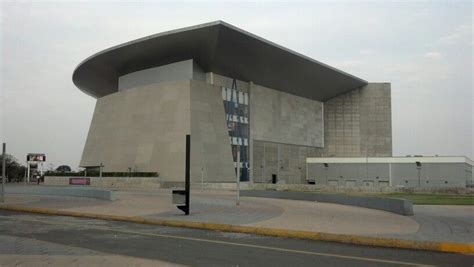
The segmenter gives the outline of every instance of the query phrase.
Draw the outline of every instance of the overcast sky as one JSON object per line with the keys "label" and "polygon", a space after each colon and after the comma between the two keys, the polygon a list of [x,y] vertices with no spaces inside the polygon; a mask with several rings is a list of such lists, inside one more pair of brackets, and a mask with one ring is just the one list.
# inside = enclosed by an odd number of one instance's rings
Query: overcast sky
{"label": "overcast sky", "polygon": [[473,29],[472,20],[473,6],[471,2],[381,2],[254,2],[151,2],[135,3],[113,2],[26,2],[18,3],[3,1],[1,5],[0,141],[8,143],[8,151],[23,162],[28,152],[44,152],[53,165],[67,164],[77,168],[82,153],[96,100],[77,89],[71,81],[72,72],[79,62],[96,52],[127,41],[160,32],[217,20],[224,21],[293,50],[372,82],[392,82],[392,125],[394,155],[420,154],[425,155],[465,155],[474,159],[473,114]]}

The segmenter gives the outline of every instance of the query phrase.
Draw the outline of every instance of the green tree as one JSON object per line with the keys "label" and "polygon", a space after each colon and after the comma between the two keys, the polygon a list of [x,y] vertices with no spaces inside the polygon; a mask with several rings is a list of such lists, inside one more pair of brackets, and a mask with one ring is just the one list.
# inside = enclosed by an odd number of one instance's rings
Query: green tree
{"label": "green tree", "polygon": [[[16,158],[11,155],[7,154],[6,154],[5,158],[6,164],[6,172],[7,182],[10,182],[14,180],[22,180],[24,177],[27,168],[19,163],[18,162]],[[3,168],[3,159],[1,153],[0,156],[0,175]]]}
{"label": "green tree", "polygon": [[63,173],[67,172],[71,172],[71,168],[67,165],[60,165],[60,166],[56,168],[56,172],[60,172]]}

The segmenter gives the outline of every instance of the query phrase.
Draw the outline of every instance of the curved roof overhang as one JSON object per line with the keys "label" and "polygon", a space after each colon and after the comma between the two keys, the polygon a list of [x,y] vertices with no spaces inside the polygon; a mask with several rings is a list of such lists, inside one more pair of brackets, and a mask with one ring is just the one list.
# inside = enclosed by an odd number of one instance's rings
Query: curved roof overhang
{"label": "curved roof overhang", "polygon": [[256,84],[282,91],[295,95],[320,101],[324,101],[340,94],[367,85],[366,81],[300,54],[273,43],[221,21],[208,23],[161,33],[139,39],[116,46],[97,53],[86,59],[77,66],[73,74],[73,83],[84,92],[94,97],[101,97],[118,91],[118,78],[126,74],[158,66],[189,59],[193,59],[202,67],[205,72],[211,72],[245,81],[252,81]]}

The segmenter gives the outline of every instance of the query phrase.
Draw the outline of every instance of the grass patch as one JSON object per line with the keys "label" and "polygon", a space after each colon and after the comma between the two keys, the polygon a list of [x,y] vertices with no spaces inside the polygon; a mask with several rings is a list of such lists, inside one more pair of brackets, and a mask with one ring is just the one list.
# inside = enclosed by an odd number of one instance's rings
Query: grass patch
{"label": "grass patch", "polygon": [[474,195],[460,195],[438,194],[429,194],[407,193],[390,193],[388,194],[382,194],[379,196],[402,198],[411,200],[413,204],[426,205],[474,205]]}

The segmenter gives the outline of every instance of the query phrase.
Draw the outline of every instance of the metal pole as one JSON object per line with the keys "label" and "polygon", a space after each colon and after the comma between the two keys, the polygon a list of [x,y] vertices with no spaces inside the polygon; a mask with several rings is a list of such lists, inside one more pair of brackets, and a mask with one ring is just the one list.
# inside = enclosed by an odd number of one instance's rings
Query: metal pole
{"label": "metal pole", "polygon": [[278,181],[279,178],[280,180],[279,170],[280,172],[280,146],[281,145],[277,144],[277,175],[276,179],[277,178],[275,182],[276,184]]}
{"label": "metal pole", "polygon": [[236,176],[237,180],[236,184],[237,190],[237,197],[236,204],[237,206],[240,205],[239,199],[240,197],[240,146],[238,146],[237,155],[237,172]]}
{"label": "metal pole", "polygon": [[186,198],[185,202],[186,206],[185,215],[189,215],[190,209],[190,162],[191,142],[190,135],[186,135],[186,153],[185,172],[185,184]]}
{"label": "metal pole", "polygon": [[99,168],[100,175],[99,173],[101,179],[102,177],[102,172],[103,164],[101,161]]}
{"label": "metal pole", "polygon": [[325,168],[325,185],[329,184],[328,183],[328,179],[327,175],[328,171],[328,167],[326,165]]}
{"label": "metal pole", "polygon": [[203,180],[203,167],[201,167],[201,191],[205,190],[204,189]]}
{"label": "metal pole", "polygon": [[5,188],[5,184],[6,174],[5,176],[6,170],[6,143],[3,143],[2,156],[2,184],[1,197],[1,201],[2,203],[5,202],[5,196],[4,198],[5,191],[4,186]]}
{"label": "metal pole", "polygon": [[27,176],[26,183],[29,183],[30,181],[30,173],[31,169],[30,167],[30,163],[31,162],[27,161]]}
{"label": "metal pole", "polygon": [[421,187],[421,182],[420,173],[420,169],[418,166],[417,170],[418,168],[418,187]]}
{"label": "metal pole", "polygon": [[205,147],[201,146],[201,190],[203,193],[204,189],[204,165],[205,167],[204,162],[204,148]]}
{"label": "metal pole", "polygon": [[366,179],[369,180],[369,174],[368,159],[369,153],[368,148],[369,136],[367,133],[366,146]]}
{"label": "metal pole", "polygon": [[366,179],[369,180],[369,174],[368,159],[368,154],[366,157]]}
{"label": "metal pole", "polygon": [[265,143],[263,143],[263,170],[262,183],[267,183],[266,176],[266,160]]}
{"label": "metal pole", "polygon": [[392,165],[390,161],[389,166],[389,185],[391,188],[392,184]]}

